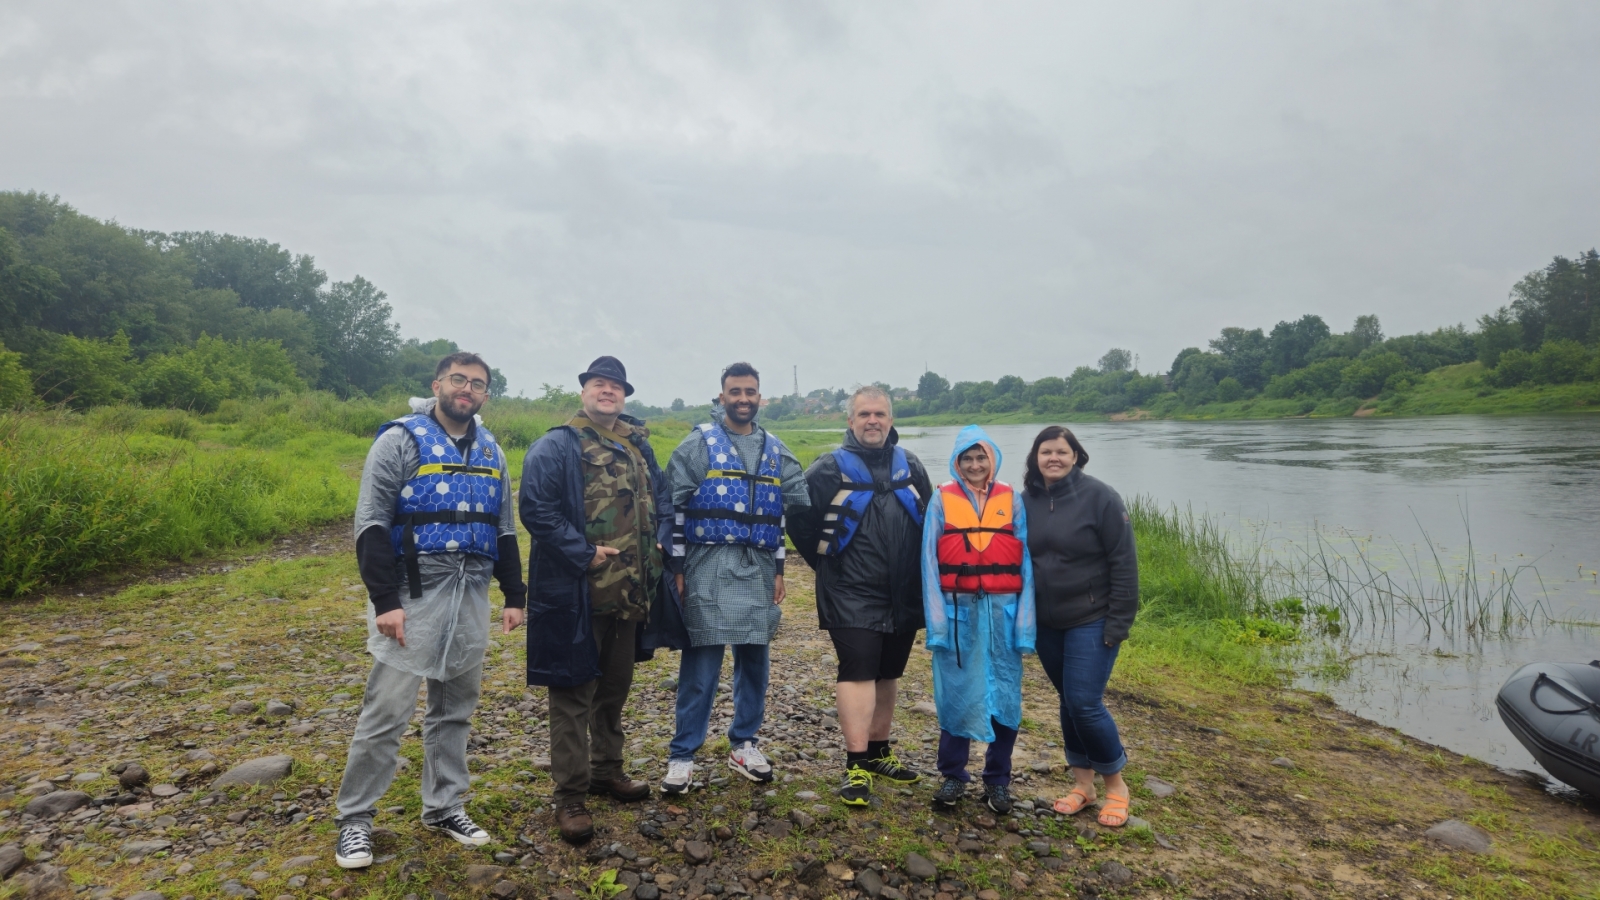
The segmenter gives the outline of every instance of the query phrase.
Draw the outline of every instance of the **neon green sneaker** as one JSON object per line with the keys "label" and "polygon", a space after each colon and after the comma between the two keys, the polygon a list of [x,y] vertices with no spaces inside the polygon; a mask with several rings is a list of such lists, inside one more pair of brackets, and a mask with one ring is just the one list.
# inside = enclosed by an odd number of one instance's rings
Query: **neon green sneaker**
{"label": "neon green sneaker", "polygon": [[869,806],[871,799],[871,791],[872,773],[858,764],[847,769],[843,785],[838,792],[841,801],[848,806]]}
{"label": "neon green sneaker", "polygon": [[868,760],[861,763],[874,777],[881,777],[900,784],[907,784],[914,783],[920,780],[920,773],[903,765],[892,751],[888,751],[884,756],[874,760]]}

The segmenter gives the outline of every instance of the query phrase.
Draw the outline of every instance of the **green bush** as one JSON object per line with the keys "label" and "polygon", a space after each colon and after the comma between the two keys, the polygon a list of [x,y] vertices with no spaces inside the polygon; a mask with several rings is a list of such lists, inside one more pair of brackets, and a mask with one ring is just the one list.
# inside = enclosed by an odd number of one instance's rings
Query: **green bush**
{"label": "green bush", "polygon": [[1238,379],[1230,375],[1222,379],[1217,383],[1215,397],[1218,402],[1232,402],[1242,399],[1245,394],[1245,389]]}
{"label": "green bush", "polygon": [[141,364],[133,387],[143,405],[181,408],[203,413],[215,411],[224,400],[246,398],[304,391],[306,386],[296,373],[293,361],[279,343],[273,340],[225,341],[202,334],[193,346],[165,354],[154,354]]}
{"label": "green bush", "polygon": [[1380,393],[1390,378],[1408,370],[1406,362],[1398,353],[1382,352],[1361,358],[1343,368],[1338,392],[1339,396],[1362,398],[1371,397]]}
{"label": "green bush", "polygon": [[1319,361],[1306,367],[1273,377],[1266,386],[1263,392],[1266,397],[1276,399],[1305,398],[1318,398],[1330,396],[1336,392],[1341,382],[1343,369],[1351,362],[1343,358],[1333,358]]}
{"label": "green bush", "polygon": [[1569,340],[1552,340],[1545,342],[1533,356],[1530,380],[1540,384],[1565,384],[1580,380],[1587,380],[1593,377],[1591,365],[1592,355],[1588,349],[1578,342]]}
{"label": "green bush", "polygon": [[33,405],[35,401],[31,376],[23,366],[21,354],[7,350],[0,344],[0,410],[24,408]]}
{"label": "green bush", "polygon": [[103,340],[85,339],[65,334],[49,334],[27,358],[27,366],[34,374],[34,390],[48,404],[62,404],[75,409],[114,404],[131,398],[130,380],[135,368],[127,336],[119,331],[115,337]]}
{"label": "green bush", "polygon": [[72,414],[0,414],[0,546],[0,597],[17,596],[46,584],[68,581],[109,569],[146,565],[229,547],[350,515],[358,485],[339,465],[359,456],[363,441],[326,432],[288,443],[277,454],[242,448],[205,449],[190,440],[205,426],[184,413],[169,412],[140,416],[133,431],[106,426],[123,425],[135,417],[110,409],[93,420]]}

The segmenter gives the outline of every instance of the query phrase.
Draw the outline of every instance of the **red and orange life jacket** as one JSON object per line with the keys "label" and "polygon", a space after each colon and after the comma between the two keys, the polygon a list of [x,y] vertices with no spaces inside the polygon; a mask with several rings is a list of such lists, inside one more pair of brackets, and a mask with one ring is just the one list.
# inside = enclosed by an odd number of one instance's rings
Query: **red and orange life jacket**
{"label": "red and orange life jacket", "polygon": [[937,543],[941,589],[947,592],[968,593],[1015,594],[1021,592],[1024,546],[1014,533],[1014,494],[1008,485],[996,481],[991,487],[981,518],[960,484],[951,482],[940,487],[944,519],[943,532]]}

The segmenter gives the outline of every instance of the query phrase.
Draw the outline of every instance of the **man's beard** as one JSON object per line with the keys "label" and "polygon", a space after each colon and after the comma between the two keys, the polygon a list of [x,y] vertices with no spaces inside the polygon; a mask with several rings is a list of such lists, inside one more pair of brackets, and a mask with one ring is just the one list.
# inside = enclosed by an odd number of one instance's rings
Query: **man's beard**
{"label": "man's beard", "polygon": [[442,401],[436,406],[441,415],[459,424],[465,424],[471,421],[482,405],[481,403],[472,406],[463,414],[458,415],[454,408],[456,398],[450,398],[448,402]]}
{"label": "man's beard", "polygon": [[746,406],[735,405],[726,407],[725,411],[728,419],[733,422],[740,425],[748,424],[756,418],[759,410],[753,405]]}

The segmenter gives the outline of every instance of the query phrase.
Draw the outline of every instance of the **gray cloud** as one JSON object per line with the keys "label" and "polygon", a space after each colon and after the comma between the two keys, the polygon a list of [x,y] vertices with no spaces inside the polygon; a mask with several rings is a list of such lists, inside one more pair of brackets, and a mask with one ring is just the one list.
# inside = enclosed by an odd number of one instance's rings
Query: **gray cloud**
{"label": "gray cloud", "polygon": [[24,0],[0,10],[0,187],[56,192],[90,214],[157,229],[209,228],[269,238],[316,257],[335,279],[361,273],[387,290],[408,336],[447,336],[490,355],[520,389],[565,382],[600,352],[623,356],[646,401],[707,397],[722,363],[747,357],[783,387],[798,364],[803,388],[879,379],[909,385],[927,363],[952,379],[1064,374],[1116,344],[1156,368],[1226,325],[1262,325],[1316,311],[1337,328],[1373,311],[1392,334],[1468,320],[1500,303],[1517,276],[1600,241],[1593,85],[1600,82],[1600,8],[1584,3],[1146,4],[544,3],[57,4]]}

